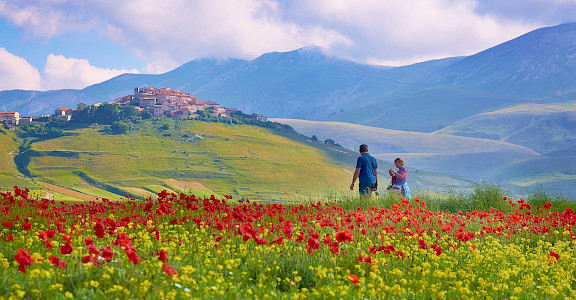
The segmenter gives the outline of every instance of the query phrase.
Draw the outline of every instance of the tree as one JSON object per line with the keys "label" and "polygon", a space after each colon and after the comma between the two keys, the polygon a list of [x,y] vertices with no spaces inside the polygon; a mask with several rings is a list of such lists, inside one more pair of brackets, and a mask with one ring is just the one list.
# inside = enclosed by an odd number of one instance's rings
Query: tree
{"label": "tree", "polygon": [[127,123],[123,121],[115,123],[111,126],[111,130],[115,133],[119,134],[123,134],[128,132],[130,128],[130,125]]}

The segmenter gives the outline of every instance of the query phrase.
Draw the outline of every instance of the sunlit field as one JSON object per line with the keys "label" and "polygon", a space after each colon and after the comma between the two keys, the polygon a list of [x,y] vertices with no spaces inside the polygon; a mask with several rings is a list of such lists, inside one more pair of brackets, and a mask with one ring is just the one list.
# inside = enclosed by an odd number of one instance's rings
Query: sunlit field
{"label": "sunlit field", "polygon": [[3,280],[0,290],[1,299],[117,298],[175,299],[194,298],[291,298],[460,298],[535,299],[547,298],[570,299],[576,289],[576,243],[573,228],[576,223],[576,215],[570,202],[490,198],[490,190],[480,188],[475,192],[482,209],[475,209],[473,198],[460,200],[472,209],[461,211],[447,204],[459,200],[415,199],[410,201],[387,195],[368,199],[327,197],[325,201],[302,203],[271,203],[243,202],[228,196],[221,198],[198,198],[192,195],[162,192],[146,201],[126,198],[115,201],[105,199],[89,202],[58,202],[29,196],[26,190],[16,188],[0,195],[0,270]]}

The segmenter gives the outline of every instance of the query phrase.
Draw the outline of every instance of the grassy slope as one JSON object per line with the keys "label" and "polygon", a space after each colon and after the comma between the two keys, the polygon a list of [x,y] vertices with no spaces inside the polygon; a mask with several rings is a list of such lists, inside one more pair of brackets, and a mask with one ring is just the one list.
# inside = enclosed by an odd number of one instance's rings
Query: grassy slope
{"label": "grassy slope", "polygon": [[464,119],[438,131],[436,133],[484,138],[503,141],[525,146],[540,152],[544,153],[566,149],[576,149],[576,102],[562,104],[527,104],[481,114]]}
{"label": "grassy slope", "polygon": [[274,119],[274,121],[291,125],[296,131],[309,136],[316,135],[320,139],[330,138],[342,144],[345,148],[356,149],[358,145],[365,142],[369,144],[371,152],[379,154],[392,152],[397,153],[446,154],[474,153],[479,152],[508,152],[526,154],[537,154],[529,148],[507,143],[482,139],[462,137],[447,135],[392,130],[341,122],[323,122],[289,119]]}
{"label": "grassy slope", "polygon": [[526,104],[479,115],[462,120],[437,132],[436,133],[481,137],[504,141],[526,146],[545,154],[540,157],[523,161],[511,161],[492,171],[491,176],[498,180],[505,181],[524,188],[534,188],[543,187],[548,190],[576,194],[576,174],[573,170],[576,166],[576,101],[565,104]]}
{"label": "grassy slope", "polygon": [[[563,152],[556,157],[547,157],[536,153],[528,148],[503,142],[438,134],[431,134],[397,131],[336,122],[322,122],[282,119],[274,120],[291,125],[298,131],[307,135],[316,134],[320,139],[331,138],[354,150],[360,142],[369,144],[372,153],[377,157],[388,162],[399,156],[404,157],[408,165],[420,170],[493,181],[505,185],[517,191],[527,188],[536,188],[542,186],[547,190],[564,192],[576,195],[576,175],[573,171],[574,167],[575,157]],[[534,108],[530,105],[507,110],[503,112],[521,111]],[[441,181],[437,174],[431,174],[428,178],[432,183]],[[551,105],[550,110],[555,109]]]}
{"label": "grassy slope", "polygon": [[[321,139],[331,138],[342,144],[345,148],[356,149],[360,143],[366,143],[370,145],[370,152],[381,161],[380,169],[384,170],[393,167],[393,159],[400,155],[407,158],[406,153],[390,153],[386,150],[423,151],[427,153],[416,153],[415,155],[424,157],[448,155],[452,149],[459,149],[459,151],[480,151],[484,149],[501,149],[501,147],[515,151],[514,155],[534,155],[532,151],[517,146],[500,143],[486,142],[490,146],[474,145],[475,139],[457,138],[446,136],[438,137],[430,134],[396,131],[338,122],[321,122],[287,119],[273,119],[275,121],[291,125],[297,131],[309,136],[316,135]],[[470,180],[463,178],[456,173],[446,175],[436,172],[439,170],[443,172],[446,171],[436,166],[430,168],[426,165],[422,166],[416,163],[415,156],[411,156],[408,162],[412,186],[417,189],[430,189],[461,188],[470,184]],[[388,177],[384,177],[383,181],[387,183]],[[353,152],[354,160],[358,152]],[[387,153],[386,155],[380,154],[382,152]],[[467,144],[458,141],[468,142]],[[520,154],[526,152],[528,154]]]}
{"label": "grassy slope", "polygon": [[118,196],[104,190],[115,192],[122,191],[145,196],[165,188],[180,190],[185,185],[189,191],[225,193],[256,199],[273,199],[284,198],[288,195],[321,193],[331,189],[343,189],[350,180],[350,176],[342,166],[335,165],[321,150],[275,134],[266,129],[252,126],[235,126],[213,123],[188,121],[172,123],[173,129],[169,131],[158,130],[160,123],[147,122],[139,129],[124,135],[108,135],[100,132],[99,128],[89,128],[74,130],[71,135],[32,144],[32,149],[49,154],[32,158],[28,168],[38,182],[45,182],[88,194],[108,198]]}
{"label": "grassy slope", "polygon": [[18,171],[15,163],[14,162],[14,156],[18,154],[18,143],[14,139],[14,133],[11,131],[4,128],[0,124],[0,190],[11,188],[16,185],[19,186],[30,185],[30,181],[24,178]]}
{"label": "grassy slope", "polygon": [[391,161],[397,157],[403,157],[408,165],[420,170],[443,173],[452,175],[486,179],[492,169],[515,162],[519,162],[540,157],[537,153],[524,147],[502,142],[471,138],[383,129],[346,123],[332,122],[321,122],[281,119],[274,120],[291,125],[298,131],[307,135],[317,135],[319,139],[331,138],[342,144],[345,148],[356,149],[360,143],[368,143],[371,153],[382,160]]}

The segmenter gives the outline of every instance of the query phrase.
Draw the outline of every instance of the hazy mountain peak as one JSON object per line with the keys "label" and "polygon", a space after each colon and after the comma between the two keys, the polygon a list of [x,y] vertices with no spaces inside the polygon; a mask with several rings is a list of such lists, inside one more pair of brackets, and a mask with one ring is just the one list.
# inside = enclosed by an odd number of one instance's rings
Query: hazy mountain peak
{"label": "hazy mountain peak", "polygon": [[552,27],[541,28],[504,43],[463,59],[439,72],[436,77],[436,83],[451,84],[504,93],[536,97],[546,96],[551,93],[561,93],[575,89],[576,85],[574,79],[576,75],[576,22]]}

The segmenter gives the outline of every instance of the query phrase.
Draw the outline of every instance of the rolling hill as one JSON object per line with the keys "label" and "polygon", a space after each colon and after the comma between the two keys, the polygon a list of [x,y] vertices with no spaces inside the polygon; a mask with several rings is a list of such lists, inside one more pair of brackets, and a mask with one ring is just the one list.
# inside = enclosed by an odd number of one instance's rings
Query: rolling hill
{"label": "rolling hill", "polygon": [[387,161],[392,161],[397,157],[404,157],[408,164],[420,170],[484,179],[491,169],[498,168],[504,163],[518,162],[541,157],[538,153],[528,148],[508,143],[475,138],[463,137],[440,134],[433,134],[392,130],[339,122],[323,122],[288,119],[273,119],[274,121],[290,125],[297,131],[308,136],[316,135],[320,139],[330,138],[342,144],[345,148],[356,151],[360,144],[365,143],[369,145],[370,152],[375,156]]}
{"label": "rolling hill", "polygon": [[[127,134],[112,135],[106,132],[103,126],[92,126],[66,130],[64,136],[44,140],[16,139],[12,132],[0,135],[3,142],[1,150],[3,171],[0,175],[0,189],[8,189],[15,185],[29,188],[35,192],[43,195],[48,191],[58,199],[79,200],[92,200],[97,197],[115,199],[130,194],[140,197],[148,197],[163,190],[191,192],[198,195],[231,194],[238,198],[247,198],[255,200],[280,200],[301,199],[336,192],[347,191],[358,154],[337,146],[315,143],[291,130],[271,129],[248,125],[232,125],[194,121],[178,121],[167,119],[157,119],[143,122]],[[414,173],[412,177],[414,190],[430,189],[459,188],[470,184],[466,179],[412,169]],[[27,145],[18,152],[18,146],[23,143]],[[161,129],[164,124],[169,124],[169,130]]]}
{"label": "rolling hill", "polygon": [[542,153],[554,156],[565,154],[576,153],[576,101],[560,104],[526,104],[481,114],[466,118],[436,132],[437,133],[482,138],[503,141],[525,146]]}
{"label": "rolling hill", "polygon": [[19,172],[13,158],[18,154],[19,149],[19,145],[13,132],[4,129],[3,126],[0,126],[0,189],[5,188],[10,188],[16,185],[21,186],[27,185],[32,186],[31,182],[23,177]]}
{"label": "rolling hill", "polygon": [[[147,196],[165,189],[173,191],[183,190],[203,194],[219,193],[257,199],[283,199],[288,196],[306,195],[324,192],[330,189],[342,189],[351,178],[343,167],[336,164],[319,149],[294,141],[263,128],[245,125],[228,125],[195,121],[182,121],[164,120],[146,122],[129,134],[113,135],[102,132],[101,127],[79,128],[68,132],[65,136],[32,143],[29,151],[21,153],[21,161],[28,162],[27,171],[36,184],[75,196],[70,191],[87,195],[111,198],[129,194]],[[171,130],[158,129],[166,122],[170,123]],[[330,178],[323,174],[331,174]]]}
{"label": "rolling hill", "polygon": [[[576,174],[575,170],[576,155],[574,151],[557,151],[541,154],[527,147],[505,142],[479,138],[474,138],[437,133],[433,134],[391,130],[339,122],[324,122],[289,119],[274,119],[274,121],[290,125],[297,131],[308,136],[316,135],[318,139],[331,139],[356,152],[359,144],[368,143],[371,154],[387,163],[398,157],[404,158],[408,166],[418,170],[447,175],[467,177],[473,180],[484,180],[500,184],[517,193],[525,193],[530,189],[542,189],[556,193],[576,195]],[[531,106],[513,108],[499,113],[530,110]],[[572,106],[549,106],[548,111],[552,113]],[[429,177],[432,183],[437,178]],[[502,126],[506,127],[505,121]]]}

